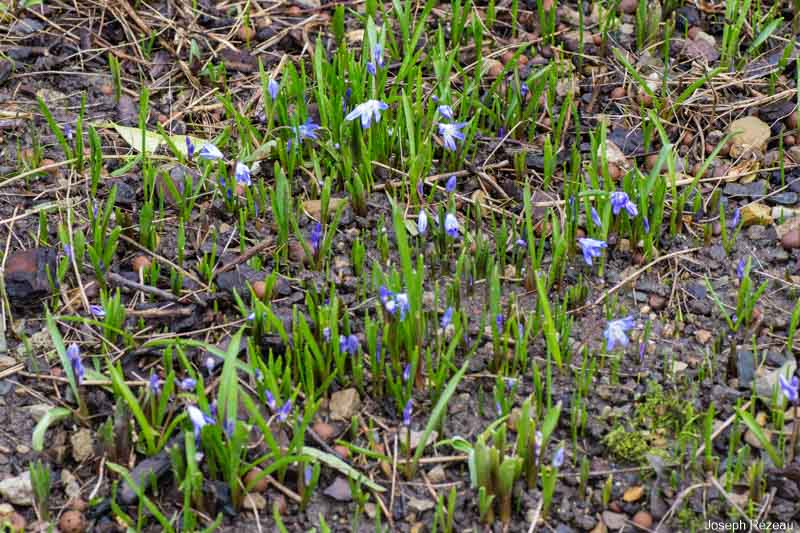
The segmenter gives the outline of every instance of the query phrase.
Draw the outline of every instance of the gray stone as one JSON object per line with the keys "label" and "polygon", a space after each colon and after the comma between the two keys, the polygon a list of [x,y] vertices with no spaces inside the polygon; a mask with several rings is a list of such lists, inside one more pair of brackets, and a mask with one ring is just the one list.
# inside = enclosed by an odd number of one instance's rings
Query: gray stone
{"label": "gray stone", "polygon": [[30,506],[33,505],[33,489],[29,471],[26,471],[18,476],[6,479],[0,482],[0,495],[9,502],[14,505]]}

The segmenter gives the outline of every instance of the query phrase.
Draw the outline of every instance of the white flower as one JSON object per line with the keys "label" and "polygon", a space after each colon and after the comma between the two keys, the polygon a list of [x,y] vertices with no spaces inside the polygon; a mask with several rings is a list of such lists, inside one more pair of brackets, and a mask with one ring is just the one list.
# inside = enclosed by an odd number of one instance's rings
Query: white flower
{"label": "white flower", "polygon": [[458,238],[460,229],[458,221],[454,214],[450,213],[447,213],[444,223],[445,230],[447,234],[453,238]]}
{"label": "white flower", "polygon": [[350,122],[360,117],[362,128],[368,130],[374,118],[375,124],[381,121],[381,112],[389,108],[386,103],[372,99],[358,105],[344,119]]}
{"label": "white flower", "polygon": [[220,160],[224,158],[224,156],[218,148],[214,144],[208,143],[203,144],[198,153],[199,158],[212,161],[216,160]]}
{"label": "white flower", "polygon": [[428,219],[425,210],[421,209],[418,216],[417,223],[417,228],[420,235],[425,235],[428,227]]}
{"label": "white flower", "polygon": [[235,169],[235,179],[238,184],[248,186],[252,184],[251,177],[251,172],[249,168],[245,164],[241,162],[237,162]]}

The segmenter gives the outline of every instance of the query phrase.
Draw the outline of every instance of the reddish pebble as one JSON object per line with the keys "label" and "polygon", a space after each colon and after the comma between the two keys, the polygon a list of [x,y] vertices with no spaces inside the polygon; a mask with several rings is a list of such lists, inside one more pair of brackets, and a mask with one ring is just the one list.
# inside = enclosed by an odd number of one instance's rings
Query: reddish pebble
{"label": "reddish pebble", "polygon": [[264,299],[266,292],[266,283],[260,280],[253,283],[252,287],[256,297],[260,300]]}
{"label": "reddish pebble", "polygon": [[625,97],[626,96],[626,92],[623,86],[618,86],[611,91],[610,96],[613,99],[621,99]]}
{"label": "reddish pebble", "polygon": [[313,430],[323,441],[329,442],[333,439],[335,435],[335,431],[334,427],[327,423],[321,421],[317,421],[313,426]]}
{"label": "reddish pebble", "polygon": [[638,512],[633,516],[632,521],[638,526],[642,528],[647,529],[651,528],[653,524],[653,518],[649,512],[643,510]]}
{"label": "reddish pebble", "polygon": [[263,471],[259,467],[255,467],[246,473],[244,480],[245,487],[250,486],[253,482],[252,488],[249,492],[262,492],[266,490],[268,486],[268,481],[265,476],[258,479],[258,477]]}

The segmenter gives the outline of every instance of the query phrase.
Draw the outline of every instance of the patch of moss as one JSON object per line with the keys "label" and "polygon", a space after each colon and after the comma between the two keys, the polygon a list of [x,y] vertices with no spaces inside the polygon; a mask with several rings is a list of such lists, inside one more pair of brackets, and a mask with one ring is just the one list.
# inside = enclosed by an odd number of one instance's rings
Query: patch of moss
{"label": "patch of moss", "polygon": [[651,450],[647,432],[639,430],[628,430],[621,425],[613,429],[604,437],[603,441],[607,448],[617,459],[632,462],[641,462],[645,459],[645,455]]}
{"label": "patch of moss", "polygon": [[686,424],[692,422],[695,417],[693,405],[683,398],[689,397],[685,393],[676,389],[666,392],[660,384],[652,381],[648,384],[648,389],[642,401],[636,408],[636,425],[654,430],[667,429],[673,433],[677,433],[683,430]]}

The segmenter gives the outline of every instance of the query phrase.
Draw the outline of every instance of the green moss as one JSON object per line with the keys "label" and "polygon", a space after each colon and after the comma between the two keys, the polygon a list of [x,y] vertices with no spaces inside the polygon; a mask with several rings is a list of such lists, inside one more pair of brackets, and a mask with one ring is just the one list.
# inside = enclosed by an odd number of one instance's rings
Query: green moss
{"label": "green moss", "polygon": [[660,384],[652,381],[648,384],[648,389],[642,401],[636,408],[636,415],[635,419],[636,425],[653,430],[668,430],[675,434],[684,430],[687,423],[692,423],[695,417],[693,405],[683,398],[689,397],[686,391],[681,391],[676,389],[666,392]]}
{"label": "green moss", "polygon": [[603,440],[608,449],[617,459],[632,462],[641,462],[645,459],[645,455],[650,451],[651,447],[648,441],[647,432],[639,430],[631,431],[620,425],[613,429]]}

